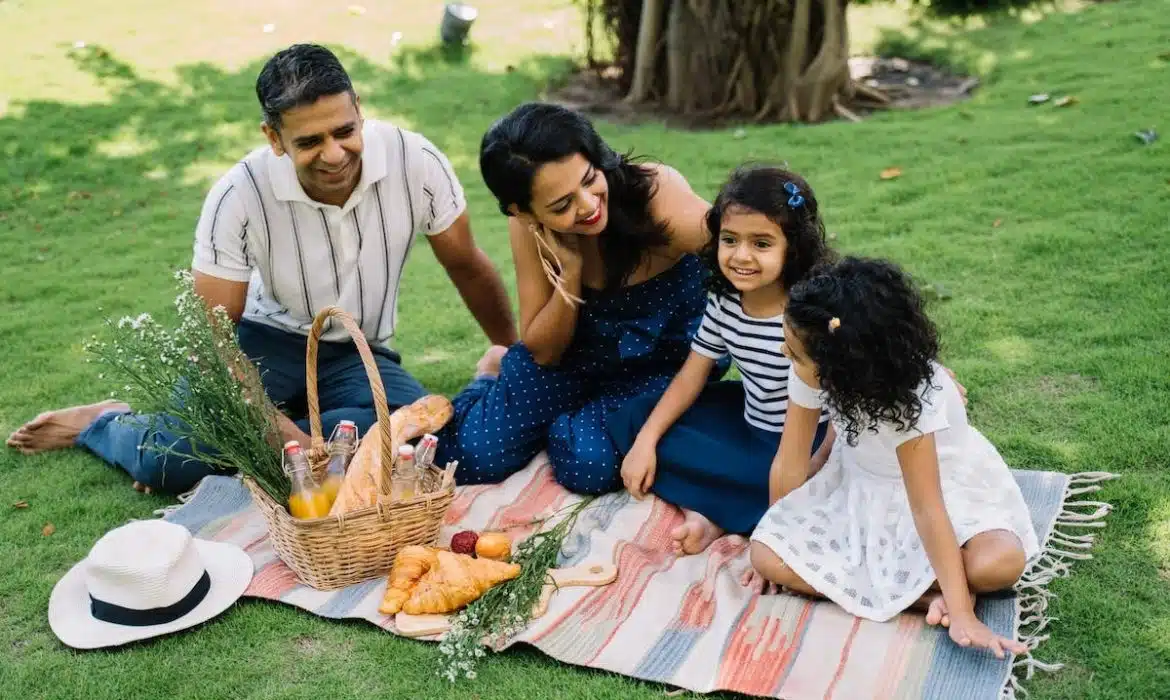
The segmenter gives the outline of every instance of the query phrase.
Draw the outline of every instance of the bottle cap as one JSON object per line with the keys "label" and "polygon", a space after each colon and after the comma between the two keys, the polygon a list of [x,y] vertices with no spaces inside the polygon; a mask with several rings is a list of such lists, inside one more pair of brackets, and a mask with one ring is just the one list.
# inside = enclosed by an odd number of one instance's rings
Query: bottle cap
{"label": "bottle cap", "polygon": [[296,452],[302,450],[300,443],[294,440],[290,440],[284,444],[284,450],[290,452]]}

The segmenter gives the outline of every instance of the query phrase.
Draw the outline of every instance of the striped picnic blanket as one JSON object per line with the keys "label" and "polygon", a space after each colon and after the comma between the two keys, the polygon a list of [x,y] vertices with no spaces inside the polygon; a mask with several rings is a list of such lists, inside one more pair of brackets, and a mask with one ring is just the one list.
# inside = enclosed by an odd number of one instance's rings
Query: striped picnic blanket
{"label": "striped picnic blanket", "polygon": [[[906,614],[884,624],[854,618],[832,604],[785,595],[757,596],[739,583],[748,564],[746,540],[735,536],[720,538],[702,555],[678,557],[671,553],[669,533],[683,518],[677,509],[653,497],[639,502],[622,491],[599,498],[582,513],[562,548],[560,566],[605,562],[617,564],[618,580],[602,588],[563,588],[554,595],[547,613],[512,641],[529,643],[554,659],[702,692],[729,690],[757,696],[802,700],[806,698],[901,698],[992,699],[1014,696],[1020,679],[1046,666],[1028,655],[1013,661],[960,649],[940,630],[925,626],[922,616]],[[327,618],[361,618],[394,633],[393,620],[377,612],[386,582],[381,578],[328,593],[304,586],[276,556],[267,538],[265,522],[239,479],[217,476],[204,479],[186,503],[164,516],[204,538],[243,546],[255,563],[255,575],[245,595],[279,601]],[[995,631],[1009,636],[1016,632],[1033,648],[1041,641],[1050,579],[1067,573],[1073,560],[1087,558],[1093,535],[1075,529],[1101,527],[1109,506],[1088,500],[1070,504],[1068,498],[1095,490],[1108,474],[1067,475],[1049,472],[1015,471],[1046,553],[1025,576],[1016,596],[979,601],[978,614]],[[461,529],[511,529],[517,542],[531,531],[530,523],[578,500],[555,482],[544,454],[529,466],[500,485],[460,487],[448,514],[440,543]]]}

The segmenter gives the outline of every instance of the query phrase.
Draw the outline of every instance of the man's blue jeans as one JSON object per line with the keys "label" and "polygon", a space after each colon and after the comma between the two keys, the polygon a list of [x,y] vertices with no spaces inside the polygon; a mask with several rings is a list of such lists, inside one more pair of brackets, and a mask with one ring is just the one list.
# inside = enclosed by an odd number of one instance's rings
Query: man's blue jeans
{"label": "man's blue jeans", "polygon": [[[192,457],[180,456],[191,452],[190,444],[164,428],[168,419],[151,421],[151,417],[122,411],[106,411],[78,436],[76,444],[88,449],[106,461],[124,469],[137,481],[153,489],[177,493],[188,490],[215,469]],[[308,432],[305,361],[307,337],[245,320],[238,327],[237,335],[242,352],[259,364],[265,392],[303,431]],[[372,394],[361,358],[352,342],[322,342],[318,354],[318,388],[323,430],[326,438],[342,419],[356,422],[361,435],[377,422]],[[399,354],[383,347],[373,349],[390,409],[409,404],[425,395],[425,389],[401,366]],[[151,447],[164,444],[181,454],[162,453]]]}

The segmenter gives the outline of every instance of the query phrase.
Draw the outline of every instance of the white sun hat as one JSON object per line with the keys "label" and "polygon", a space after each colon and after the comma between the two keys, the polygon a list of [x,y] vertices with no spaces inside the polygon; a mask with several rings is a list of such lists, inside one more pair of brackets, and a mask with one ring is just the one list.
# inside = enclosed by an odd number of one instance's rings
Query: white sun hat
{"label": "white sun hat", "polygon": [[249,556],[237,546],[192,538],[187,528],[162,520],[135,521],[110,531],[96,542],[86,559],[75,565],[54,587],[49,602],[49,622],[54,633],[66,646],[82,649],[108,647],[167,634],[200,624],[225,611],[241,596],[251,581],[254,567]]}

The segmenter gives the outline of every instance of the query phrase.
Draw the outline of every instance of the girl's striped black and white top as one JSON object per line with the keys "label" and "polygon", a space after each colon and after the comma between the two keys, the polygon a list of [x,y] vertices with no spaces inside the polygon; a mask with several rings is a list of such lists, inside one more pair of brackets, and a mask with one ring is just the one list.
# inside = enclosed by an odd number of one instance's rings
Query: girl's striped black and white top
{"label": "girl's striped black and white top", "polygon": [[[781,432],[784,426],[788,400],[787,380],[790,362],[779,349],[784,338],[783,315],[762,319],[749,317],[743,310],[739,293],[730,296],[711,294],[702,322],[692,342],[692,350],[711,359],[719,359],[730,354],[742,377],[745,394],[744,416],[749,425],[772,432]],[[821,422],[828,420],[828,411],[822,411]]]}
{"label": "girl's striped black and white top", "polygon": [[[255,150],[220,178],[207,195],[196,231],[192,268],[211,276],[250,284],[243,318],[305,335],[319,309],[337,304],[357,320],[369,342],[385,344],[395,333],[399,285],[407,257],[418,236],[443,233],[466,208],[463,190],[447,158],[423,135],[369,118],[363,124],[362,171],[358,185],[342,207],[320,203],[305,195],[289,156],[277,156],[268,145]],[[322,337],[326,340],[345,340],[349,336],[341,325],[330,323]]]}

